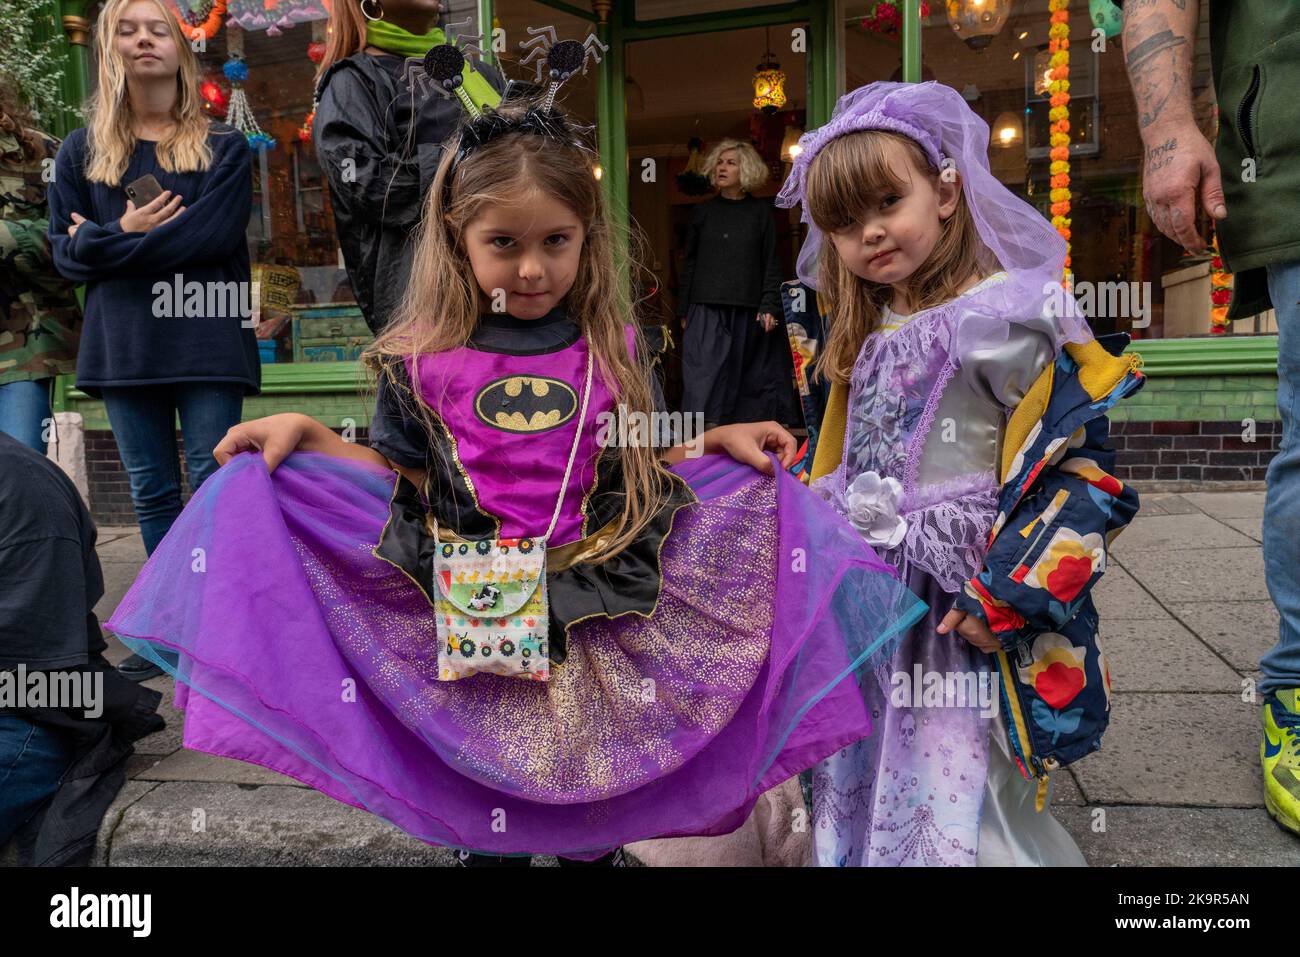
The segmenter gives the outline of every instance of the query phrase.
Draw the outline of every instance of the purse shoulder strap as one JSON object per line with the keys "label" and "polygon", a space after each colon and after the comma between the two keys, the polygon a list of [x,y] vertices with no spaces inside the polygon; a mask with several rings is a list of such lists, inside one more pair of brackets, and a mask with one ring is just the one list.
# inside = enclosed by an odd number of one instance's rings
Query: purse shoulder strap
{"label": "purse shoulder strap", "polygon": [[[580,444],[593,378],[594,355],[589,343],[587,343],[587,355],[584,390],[577,418],[575,433],[553,515],[543,540],[549,540],[559,520],[576,456]],[[436,512],[433,512],[432,517],[434,539],[436,544],[438,527]]]}
{"label": "purse shoulder strap", "polygon": [[572,469],[580,443],[593,377],[593,352],[588,341],[585,384],[574,437],[551,522],[543,538],[548,541],[558,522],[567,492]]}

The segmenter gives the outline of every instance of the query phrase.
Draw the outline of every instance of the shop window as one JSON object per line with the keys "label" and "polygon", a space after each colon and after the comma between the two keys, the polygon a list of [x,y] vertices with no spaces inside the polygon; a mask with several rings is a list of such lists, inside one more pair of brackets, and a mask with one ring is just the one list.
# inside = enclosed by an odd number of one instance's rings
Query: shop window
{"label": "shop window", "polygon": [[[1217,333],[1211,322],[1211,265],[1209,256],[1192,257],[1158,231],[1147,215],[1142,194],[1142,145],[1120,37],[1096,44],[1086,4],[1074,3],[1070,15],[1070,165],[1072,264],[1075,283],[1092,283],[1091,325],[1098,334],[1125,330],[1137,338],[1207,336]],[[959,90],[970,107],[990,125],[990,169],[1010,190],[1050,217],[1050,93],[1045,87],[1050,19],[1047,0],[1026,0],[1011,5],[1011,14],[987,43],[967,44],[951,27],[944,2],[931,1],[921,28],[922,79],[938,81]],[[851,0],[844,6],[844,77],[847,91],[879,79],[901,79],[900,39],[889,18],[878,18],[875,0]],[[1210,79],[1208,42],[1204,34],[1195,49],[1193,102],[1202,131],[1212,139],[1215,107]],[[1276,331],[1270,314],[1234,323],[1225,333],[1239,335]],[[1210,224],[1201,219],[1202,235],[1209,235]]]}
{"label": "shop window", "polygon": [[[1093,156],[1099,152],[1097,113],[1097,68],[1098,56],[1083,43],[1073,45],[1070,66],[1070,120],[1072,129],[1070,157]],[[1030,160],[1048,160],[1050,153],[1050,91],[1048,87],[1049,51],[1044,47],[1030,56],[1026,53],[1020,58],[1024,61],[1026,77],[1025,144]]]}
{"label": "shop window", "polygon": [[[1071,258],[1076,289],[1090,292],[1089,321],[1097,334],[1124,330],[1139,339],[1212,335],[1210,257],[1191,257],[1157,230],[1146,212],[1142,194],[1142,145],[1120,37],[1109,38],[1098,50],[1085,4],[1072,4],[1070,19],[1070,176]],[[972,49],[951,29],[943,4],[931,3],[932,13],[922,28],[923,76],[958,89],[972,109],[990,124],[990,165],[995,175],[1013,192],[1050,217],[1049,93],[1045,84],[1050,16],[1046,0],[1030,0],[1014,6],[1010,18],[982,49]],[[1208,43],[1197,45],[1193,98],[1206,135],[1212,135],[1214,104],[1209,78]],[[1224,332],[1237,335],[1270,331],[1270,319],[1243,320]],[[853,76],[855,62],[847,59],[848,75]]]}

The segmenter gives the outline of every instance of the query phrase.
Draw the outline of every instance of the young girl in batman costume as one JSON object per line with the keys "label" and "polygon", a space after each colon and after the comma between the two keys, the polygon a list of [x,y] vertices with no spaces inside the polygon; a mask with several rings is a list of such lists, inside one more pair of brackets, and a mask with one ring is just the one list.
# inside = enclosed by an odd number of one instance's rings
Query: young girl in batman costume
{"label": "young girl in batman costume", "polygon": [[[274,768],[427,841],[491,855],[552,854],[615,862],[622,843],[652,837],[726,833],[742,825],[759,794],[872,731],[855,676],[887,659],[897,639],[925,610],[846,522],[787,473],[794,440],[774,423],[728,426],[704,434],[701,454],[605,441],[610,412],[649,414],[661,404],[615,258],[612,230],[589,152],[559,111],[509,104],[467,124],[446,152],[428,196],[409,286],[392,324],[367,354],[379,388],[369,447],[347,442],[305,415],[279,415],[234,427],[217,451],[226,464],[196,495],[107,624],[132,648],[161,662],[160,648],[180,652],[178,703],[186,709],[185,746]],[[440,681],[439,654],[457,651],[438,637],[436,558],[445,550],[544,540],[549,613],[541,681],[485,672]]]}

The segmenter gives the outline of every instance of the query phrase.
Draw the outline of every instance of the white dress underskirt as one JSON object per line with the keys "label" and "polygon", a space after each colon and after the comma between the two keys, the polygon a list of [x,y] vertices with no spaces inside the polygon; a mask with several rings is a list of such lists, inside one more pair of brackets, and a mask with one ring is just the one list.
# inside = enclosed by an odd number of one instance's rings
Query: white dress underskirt
{"label": "white dress underskirt", "polygon": [[1037,784],[1024,778],[1017,767],[1005,728],[1003,713],[1000,708],[990,730],[987,776],[981,814],[976,861],[977,866],[1088,866],[1074,839],[1051,813],[1051,788],[1042,812],[1035,811]]}

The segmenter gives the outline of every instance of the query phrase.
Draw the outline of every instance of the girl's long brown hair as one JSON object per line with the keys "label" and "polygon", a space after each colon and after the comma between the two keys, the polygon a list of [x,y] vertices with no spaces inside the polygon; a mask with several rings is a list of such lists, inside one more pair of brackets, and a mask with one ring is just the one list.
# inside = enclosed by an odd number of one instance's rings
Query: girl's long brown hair
{"label": "girl's long brown hair", "polygon": [[[474,275],[465,248],[466,228],[488,204],[526,202],[529,195],[542,194],[569,207],[586,229],[575,280],[566,298],[567,315],[577,324],[594,355],[595,371],[609,388],[617,405],[648,415],[654,411],[648,357],[638,333],[635,357],[628,352],[625,326],[635,324],[628,277],[640,275],[640,234],[629,234],[625,251],[619,251],[620,272],[615,263],[615,235],[588,151],[532,133],[518,132],[504,134],[475,149],[452,168],[457,142],[449,143],[428,194],[416,239],[409,281],[402,301],[390,323],[362,357],[372,375],[387,375],[396,386],[395,363],[421,354],[451,350],[465,345],[489,304]],[[647,444],[604,449],[602,455],[619,455],[624,487],[623,508],[605,548],[589,560],[597,563],[615,555],[635,539],[667,499],[675,480],[659,461],[658,451]],[[420,382],[412,380],[414,409],[431,437],[440,433],[443,425],[420,397]],[[503,113],[523,109],[519,105],[501,109]],[[418,378],[419,364],[410,363]]]}
{"label": "girl's long brown hair", "polygon": [[[910,160],[910,174],[930,177],[937,187],[941,171],[932,166],[922,148],[914,140],[894,132],[871,130],[851,133],[830,141],[815,157],[808,172],[804,203],[814,223],[824,233],[818,269],[818,287],[834,306],[826,346],[816,364],[817,374],[833,382],[848,383],[858,355],[867,336],[879,328],[882,312],[893,296],[892,286],[863,280],[846,268],[828,234],[860,221],[863,211],[904,185],[899,172],[891,167],[889,143],[901,144]],[[979,238],[963,192],[953,214],[943,222],[943,232],[928,261],[905,281],[914,311],[932,308],[956,297],[972,275],[987,276],[1000,267]]]}
{"label": "girl's long brown hair", "polygon": [[[109,0],[100,15],[94,32],[98,58],[98,81],[88,109],[86,179],[115,187],[120,184],[136,144],[126,77],[126,68],[115,41],[119,23],[125,10],[134,0]],[[208,141],[210,123],[200,104],[198,61],[178,22],[160,0],[153,0],[158,12],[166,21],[178,54],[177,95],[171,111],[173,131],[155,147],[159,166],[169,172],[190,172],[209,169],[213,154]]]}

